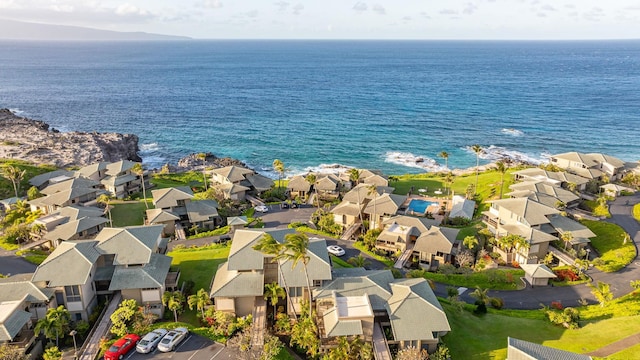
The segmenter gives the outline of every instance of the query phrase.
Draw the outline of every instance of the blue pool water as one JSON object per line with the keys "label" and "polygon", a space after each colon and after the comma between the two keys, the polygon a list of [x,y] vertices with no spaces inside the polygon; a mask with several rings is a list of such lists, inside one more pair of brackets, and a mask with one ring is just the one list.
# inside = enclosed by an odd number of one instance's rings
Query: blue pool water
{"label": "blue pool water", "polygon": [[438,205],[438,203],[424,200],[416,199],[414,199],[410,201],[410,202],[407,209],[407,212],[411,212],[423,214],[425,213],[427,208],[432,205]]}

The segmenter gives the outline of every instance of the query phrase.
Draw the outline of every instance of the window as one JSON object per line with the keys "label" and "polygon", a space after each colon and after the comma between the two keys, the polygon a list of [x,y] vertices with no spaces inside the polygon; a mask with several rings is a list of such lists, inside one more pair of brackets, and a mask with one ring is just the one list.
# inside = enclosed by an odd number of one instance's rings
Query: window
{"label": "window", "polygon": [[81,301],[80,291],[79,286],[65,286],[66,301],[67,303],[72,302],[77,302]]}
{"label": "window", "polygon": [[321,287],[322,285],[322,280],[313,280],[313,287]]}
{"label": "window", "polygon": [[82,314],[80,313],[76,313],[74,314],[75,316],[75,321],[81,321],[82,319]]}

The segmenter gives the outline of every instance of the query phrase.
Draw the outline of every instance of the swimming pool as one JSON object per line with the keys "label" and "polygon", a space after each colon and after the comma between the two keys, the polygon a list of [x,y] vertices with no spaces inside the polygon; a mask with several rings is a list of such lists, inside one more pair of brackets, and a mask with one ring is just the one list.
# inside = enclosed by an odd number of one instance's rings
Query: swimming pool
{"label": "swimming pool", "polygon": [[409,204],[407,208],[407,212],[412,212],[421,214],[425,214],[428,207],[434,205],[439,205],[439,203],[437,202],[433,202],[425,200],[417,199],[412,199]]}

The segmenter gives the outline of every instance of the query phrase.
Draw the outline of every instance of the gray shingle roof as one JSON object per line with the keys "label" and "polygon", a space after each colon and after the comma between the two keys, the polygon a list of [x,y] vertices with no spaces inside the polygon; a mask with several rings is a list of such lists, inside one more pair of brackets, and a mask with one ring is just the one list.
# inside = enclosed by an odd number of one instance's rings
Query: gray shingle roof
{"label": "gray shingle roof", "polygon": [[293,177],[292,177],[289,181],[287,185],[287,189],[294,191],[303,191],[308,192],[310,189],[311,185],[308,181],[307,182],[305,177],[298,175]]}
{"label": "gray shingle roof", "polygon": [[22,328],[27,324],[31,317],[30,313],[18,308],[22,304],[22,300],[15,301],[5,302],[0,303],[0,341],[12,341]]}
{"label": "gray shingle roof", "polygon": [[429,227],[438,224],[437,220],[420,217],[415,217],[403,215],[399,215],[389,218],[381,223],[385,225],[389,225],[394,223],[403,226],[414,227],[420,234],[428,231]]}
{"label": "gray shingle roof", "polygon": [[446,315],[437,299],[426,280],[421,278],[413,279],[400,279],[391,283],[391,287],[393,295],[387,300],[387,309],[395,340],[405,341],[416,340],[427,340],[434,339],[433,333],[450,331],[450,327]]}
{"label": "gray shingle roof", "polygon": [[340,269],[340,271],[333,270],[333,280],[328,284],[319,289],[313,290],[314,298],[319,299],[333,296],[334,291],[341,296],[361,296],[365,294],[369,295],[369,297],[373,310],[385,310],[386,301],[391,295],[391,289],[389,284],[394,280],[393,276],[389,270],[376,270],[370,271],[359,268],[351,269]]}
{"label": "gray shingle roof", "polygon": [[155,209],[150,209],[146,210],[147,217],[147,221],[151,224],[157,224],[167,222],[181,220],[178,216],[169,211],[163,210],[159,208]]}
{"label": "gray shingle roof", "polygon": [[229,270],[227,261],[219,266],[211,287],[211,297],[233,297],[256,296],[261,296],[264,292],[264,274],[261,272],[241,272],[234,270]]}
{"label": "gray shingle roof", "polygon": [[406,200],[407,196],[403,195],[389,194],[385,193],[373,199],[368,203],[363,212],[367,214],[375,214],[374,213],[381,215],[385,214],[390,215],[395,215],[400,207]]}
{"label": "gray shingle roof", "polygon": [[247,179],[250,183],[252,187],[259,191],[265,191],[271,189],[274,185],[274,181],[271,179],[259,174],[248,174]]}
{"label": "gray shingle roof", "polygon": [[227,179],[232,183],[236,183],[244,180],[246,175],[254,173],[254,171],[246,168],[235,166],[229,166],[225,167],[212,170],[212,172],[221,176]]}
{"label": "gray shingle roof", "polygon": [[246,230],[242,229],[235,231],[228,259],[228,269],[233,270],[259,270],[263,269],[263,261],[264,255],[260,252],[252,248],[259,240],[265,232],[253,230]]}
{"label": "gray shingle roof", "polygon": [[49,206],[60,206],[72,199],[75,199],[87,195],[92,194],[96,194],[98,190],[94,188],[73,188],[54,193],[45,197],[34,199],[28,203],[51,205]]}
{"label": "gray shingle roof", "polygon": [[152,254],[148,263],[143,266],[128,267],[120,266],[115,267],[109,290],[137,289],[152,288],[159,288],[163,286],[171,265],[172,258],[165,255],[155,253]]}
{"label": "gray shingle roof", "polygon": [[37,268],[33,276],[32,281],[36,282],[41,281],[49,281],[48,287],[79,285],[86,284],[89,279],[91,271],[100,254],[95,247],[98,241],[88,240],[83,240],[79,241],[66,241],[60,244]]}
{"label": "gray shingle roof", "polygon": [[560,213],[558,210],[545,205],[543,205],[527,198],[515,198],[511,199],[504,199],[489,201],[492,204],[505,209],[520,217],[524,218],[529,224],[531,226],[549,223],[548,215]]}
{"label": "gray shingle roof", "polygon": [[53,178],[60,177],[62,176],[71,178],[74,176],[74,172],[64,170],[56,170],[49,172],[32,177],[29,181],[30,184],[37,187],[41,186]]}
{"label": "gray shingle roof", "polygon": [[508,352],[507,357],[513,359],[518,359],[525,358],[535,360],[591,360],[592,356],[578,354],[545,346],[530,342],[509,337],[508,340]]}
{"label": "gray shingle roof", "polygon": [[70,239],[76,235],[82,232],[93,228],[109,222],[108,220],[102,217],[86,217],[75,220],[57,226],[53,231],[49,232],[43,236],[44,239],[53,240],[51,241],[61,240],[65,241]]}
{"label": "gray shingle roof", "polygon": [[543,264],[520,264],[520,267],[524,270],[526,274],[531,276],[533,278],[554,278],[558,277],[553,273],[553,271]]}
{"label": "gray shingle roof", "polygon": [[440,252],[448,254],[452,254],[453,245],[456,239],[459,229],[443,228],[435,226],[432,226],[428,232],[422,234],[417,239],[413,249],[414,251],[433,254]]}
{"label": "gray shingle roof", "polygon": [[193,223],[203,221],[208,221],[212,219],[210,218],[218,217],[218,213],[217,209],[218,205],[216,201],[212,200],[200,200],[198,201],[192,201],[185,204],[190,223]]}
{"label": "gray shingle roof", "polygon": [[104,228],[95,238],[100,242],[95,246],[102,254],[116,254],[113,265],[141,264],[145,264],[149,262],[151,254],[156,251],[159,243],[164,226],[162,225],[151,225],[147,226],[135,226],[123,228]]}
{"label": "gray shingle roof", "polygon": [[91,206],[71,205],[59,209],[58,214],[65,217],[68,217],[70,221],[76,220],[80,218],[87,217],[102,217],[104,214],[104,210]]}
{"label": "gray shingle roof", "polygon": [[119,160],[121,161],[114,162],[107,165],[106,166],[106,173],[109,175],[114,176],[131,169],[137,163],[127,160]]}
{"label": "gray shingle roof", "polygon": [[46,195],[51,195],[58,192],[69,190],[75,188],[93,188],[100,184],[97,182],[89,179],[81,178],[73,178],[64,181],[49,185],[40,192]]}
{"label": "gray shingle roof", "polygon": [[153,204],[158,208],[167,208],[179,206],[178,205],[177,201],[182,200],[188,200],[194,197],[192,190],[186,186],[180,186],[182,187],[169,188],[152,190]]}
{"label": "gray shingle roof", "polygon": [[[307,255],[310,259],[307,265],[307,271],[311,285],[314,280],[331,280],[331,269],[330,260],[328,255],[326,241],[318,238],[310,238],[308,248]],[[292,269],[292,262],[288,261],[285,262],[281,261],[280,265],[282,275],[285,279],[287,286],[292,287],[302,287],[307,285],[303,264],[299,263]]]}
{"label": "gray shingle roof", "polygon": [[43,303],[49,300],[54,295],[54,290],[45,287],[44,283],[37,284],[31,281],[33,274],[19,274],[6,278],[0,279],[0,302],[21,300],[26,295],[26,301],[33,303]]}

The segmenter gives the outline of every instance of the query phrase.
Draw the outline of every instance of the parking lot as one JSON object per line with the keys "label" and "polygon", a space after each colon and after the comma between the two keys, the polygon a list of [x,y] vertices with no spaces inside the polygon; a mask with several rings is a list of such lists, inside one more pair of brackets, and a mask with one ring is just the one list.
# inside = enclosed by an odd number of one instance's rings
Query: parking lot
{"label": "parking lot", "polygon": [[222,345],[205,338],[190,333],[187,338],[172,352],[165,353],[155,350],[148,354],[141,354],[136,352],[135,349],[131,351],[125,356],[123,360],[166,360],[170,359],[175,360],[204,360],[223,359],[236,358],[235,354],[230,354],[229,350]]}

